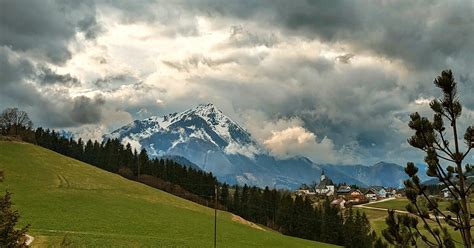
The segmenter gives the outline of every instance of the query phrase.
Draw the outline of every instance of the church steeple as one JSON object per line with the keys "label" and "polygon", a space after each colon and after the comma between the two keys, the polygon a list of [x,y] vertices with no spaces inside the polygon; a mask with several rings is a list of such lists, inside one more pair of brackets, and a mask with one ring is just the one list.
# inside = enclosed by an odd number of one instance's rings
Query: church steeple
{"label": "church steeple", "polygon": [[326,179],[326,177],[324,173],[324,170],[322,170],[320,178],[320,182],[321,182]]}

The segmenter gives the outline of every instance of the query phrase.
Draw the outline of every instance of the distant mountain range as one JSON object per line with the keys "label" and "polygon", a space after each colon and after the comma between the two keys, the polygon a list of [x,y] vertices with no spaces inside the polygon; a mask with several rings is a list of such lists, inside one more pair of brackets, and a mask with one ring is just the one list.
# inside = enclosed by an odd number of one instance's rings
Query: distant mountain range
{"label": "distant mountain range", "polygon": [[145,148],[150,156],[158,157],[167,156],[171,158],[180,159],[182,163],[198,167],[202,170],[212,172],[219,180],[232,184],[244,184],[294,189],[304,183],[310,183],[318,180],[322,170],[336,182],[344,182],[361,186],[380,185],[394,187],[401,187],[406,177],[403,167],[396,164],[381,162],[373,166],[355,165],[319,165],[314,163],[306,157],[297,156],[285,159],[276,158],[257,143],[247,131],[225,115],[212,104],[204,104],[180,113],[174,113],[159,117],[155,116],[142,120],[137,120],[104,136],[105,139],[116,138],[139,149]]}

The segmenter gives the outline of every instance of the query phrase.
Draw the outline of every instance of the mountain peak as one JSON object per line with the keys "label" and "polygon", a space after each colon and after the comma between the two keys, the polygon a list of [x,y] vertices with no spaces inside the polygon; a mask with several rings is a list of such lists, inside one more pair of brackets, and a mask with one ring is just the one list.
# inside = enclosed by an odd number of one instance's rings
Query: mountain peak
{"label": "mountain peak", "polygon": [[[151,117],[144,120],[137,120],[132,123],[117,130],[106,136],[106,138],[115,137],[119,137],[126,142],[131,141],[150,148],[149,154],[155,154],[168,153],[176,147],[181,147],[190,142],[197,142],[206,143],[208,148],[212,150],[221,150],[226,154],[242,154],[249,157],[261,152],[257,143],[246,130],[241,127],[235,122],[225,115],[211,102],[206,104],[201,104],[195,107],[182,112],[169,114],[162,117],[156,116]],[[160,142],[155,141],[155,137],[162,137]],[[164,144],[165,139],[169,139],[168,143]],[[159,145],[154,143],[160,143]]]}
{"label": "mountain peak", "polygon": [[224,115],[221,110],[218,109],[215,105],[211,103],[206,103],[208,104],[200,104],[196,107],[187,111],[184,112],[186,112],[191,111],[189,112],[194,112],[200,115],[206,116],[210,114],[219,114],[224,116]]}
{"label": "mountain peak", "polygon": [[212,103],[202,103],[198,105],[197,108],[216,108],[216,106]]}

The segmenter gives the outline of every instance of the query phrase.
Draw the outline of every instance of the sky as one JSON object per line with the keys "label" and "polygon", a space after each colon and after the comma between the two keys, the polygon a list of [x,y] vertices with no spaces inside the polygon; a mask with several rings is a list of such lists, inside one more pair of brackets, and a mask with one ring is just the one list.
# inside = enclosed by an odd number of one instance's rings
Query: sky
{"label": "sky", "polygon": [[433,85],[434,78],[443,70],[452,69],[458,83],[460,99],[464,106],[460,129],[474,124],[474,1],[374,1],[301,1],[269,0],[241,1],[179,0],[175,1],[115,0],[105,1],[71,0],[63,1],[41,0],[0,0],[0,108],[16,107],[27,111],[36,126],[68,130],[84,138],[98,138],[136,119],[182,111],[203,103],[212,103],[250,132],[255,139],[270,152],[279,157],[304,155],[319,163],[370,164],[382,161],[404,164],[408,161],[422,162],[423,154],[409,147],[406,140],[412,133],[408,127],[409,114],[416,111],[431,118],[428,102],[441,94]]}

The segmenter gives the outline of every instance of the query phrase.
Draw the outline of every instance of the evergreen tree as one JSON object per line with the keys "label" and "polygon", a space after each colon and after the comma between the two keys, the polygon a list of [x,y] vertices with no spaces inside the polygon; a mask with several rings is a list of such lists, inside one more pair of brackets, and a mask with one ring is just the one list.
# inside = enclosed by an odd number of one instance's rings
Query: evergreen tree
{"label": "evergreen tree", "polygon": [[[366,215],[364,212],[356,211],[356,213],[354,219],[354,226],[353,231],[354,235],[354,243],[350,246],[345,246],[347,247],[362,248],[367,247],[371,247],[374,242],[376,237],[374,232],[371,229],[369,220],[368,220]],[[350,233],[345,233],[348,234],[352,234]]]}
{"label": "evergreen tree", "polygon": [[355,221],[354,212],[351,207],[347,212],[345,218],[344,224],[343,226],[343,230],[345,234],[352,234],[350,235],[345,235],[344,238],[344,247],[354,247],[356,239],[356,232],[357,227]]}
{"label": "evergreen tree", "polygon": [[285,194],[282,198],[280,204],[277,215],[277,224],[279,227],[279,231],[285,234],[291,235],[294,231],[294,225],[293,212],[294,204],[293,199],[292,199],[290,194]]}
{"label": "evergreen tree", "polygon": [[219,199],[220,203],[225,206],[229,206],[230,205],[229,192],[229,185],[225,183],[222,186]]}
{"label": "evergreen tree", "polygon": [[241,198],[240,212],[240,216],[244,218],[248,218],[248,213],[249,207],[248,203],[249,203],[250,192],[249,191],[249,187],[245,184],[242,189]]}
{"label": "evergreen tree", "polygon": [[[470,248],[473,244],[472,219],[473,215],[470,208],[470,197],[472,190],[472,184],[467,183],[467,174],[473,171],[473,166],[465,163],[469,153],[474,147],[474,126],[468,127],[464,135],[465,148],[460,144],[461,134],[458,130],[459,121],[462,111],[462,106],[459,101],[457,86],[451,70],[445,70],[433,82],[442,92],[442,97],[429,102],[434,115],[433,120],[423,117],[418,113],[411,114],[408,126],[414,131],[414,135],[408,139],[408,143],[415,148],[419,149],[426,153],[425,161],[428,166],[427,175],[440,181],[451,194],[453,198],[448,209],[452,214],[447,214],[438,206],[437,202],[428,195],[426,186],[422,184],[417,174],[419,169],[411,162],[407,163],[405,170],[410,179],[405,182],[407,199],[411,202],[407,207],[407,211],[418,216],[423,223],[424,233],[420,231],[418,226],[405,225],[395,220],[400,219],[393,216],[395,214],[390,212],[389,226],[385,233],[391,242],[405,242],[406,230],[402,226],[416,230],[417,235],[412,236],[413,239],[420,238],[427,246],[446,247],[453,247],[453,241],[446,227],[442,226],[443,221],[459,232],[464,246]],[[435,226],[427,224],[434,219]],[[444,125],[446,120],[449,125]]]}
{"label": "evergreen tree", "polygon": [[0,198],[0,247],[27,247],[26,243],[26,239],[25,235],[27,231],[29,226],[24,227],[20,229],[15,229],[15,225],[16,225],[19,218],[19,212],[12,210],[11,193],[7,192],[4,196]]}
{"label": "evergreen tree", "polygon": [[145,148],[143,148],[138,156],[138,171],[137,175],[140,176],[140,169],[145,167],[145,166],[148,162],[148,153],[147,153]]}
{"label": "evergreen tree", "polygon": [[238,215],[242,214],[241,213],[241,195],[240,191],[241,191],[239,186],[237,185],[236,184],[234,192],[233,197],[232,211]]}
{"label": "evergreen tree", "polygon": [[342,217],[339,213],[338,208],[331,206],[330,201],[327,197],[323,203],[323,214],[322,221],[321,236],[321,240],[324,242],[341,245],[344,243],[344,239],[343,235],[345,233],[340,231],[343,227],[343,221]]}
{"label": "evergreen tree", "polygon": [[381,239],[382,238],[377,238],[375,242],[373,247],[376,248],[388,248],[388,244]]}
{"label": "evergreen tree", "polygon": [[410,247],[408,245],[416,245],[416,239],[418,235],[415,231],[414,227],[418,224],[417,218],[406,215],[396,215],[394,210],[389,210],[388,213],[389,213],[385,220],[388,228],[382,230],[382,234],[385,239],[391,244],[398,248]]}

